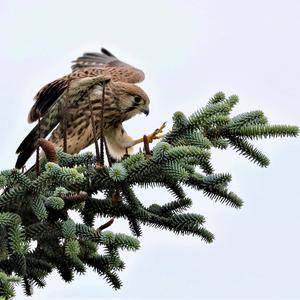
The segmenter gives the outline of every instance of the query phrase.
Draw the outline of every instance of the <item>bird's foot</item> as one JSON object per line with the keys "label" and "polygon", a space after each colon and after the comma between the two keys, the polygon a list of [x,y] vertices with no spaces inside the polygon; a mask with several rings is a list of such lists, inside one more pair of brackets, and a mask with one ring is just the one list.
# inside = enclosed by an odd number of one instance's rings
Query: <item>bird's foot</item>
{"label": "bird's foot", "polygon": [[165,135],[161,134],[166,126],[166,122],[164,122],[161,127],[153,131],[151,134],[147,135],[146,135],[142,138],[134,140],[131,142],[130,147],[131,147],[140,143],[146,142],[145,141],[144,139],[146,138],[148,143],[152,143],[153,141],[153,140],[162,138]]}
{"label": "bird's foot", "polygon": [[152,144],[153,140],[160,139],[163,137],[164,137],[164,135],[160,133],[163,133],[163,130],[166,126],[166,122],[165,122],[160,126],[161,127],[156,129],[149,135],[147,135],[147,139],[150,144],[151,142]]}

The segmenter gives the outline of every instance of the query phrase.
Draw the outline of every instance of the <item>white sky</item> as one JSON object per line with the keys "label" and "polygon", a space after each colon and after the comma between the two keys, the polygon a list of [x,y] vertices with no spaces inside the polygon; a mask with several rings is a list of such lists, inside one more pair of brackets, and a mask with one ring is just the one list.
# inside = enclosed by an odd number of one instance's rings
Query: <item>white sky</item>
{"label": "white sky", "polygon": [[[153,130],[165,120],[170,125],[173,111],[180,110],[188,114],[204,105],[213,94],[221,90],[228,94],[239,94],[241,102],[234,113],[260,109],[265,112],[271,123],[286,123],[299,125],[299,85],[300,65],[299,58],[300,2],[296,0],[250,1],[195,1],[132,1],[74,1],[22,1],[0,0],[1,62],[2,73],[0,83],[1,110],[0,110],[1,169],[12,168],[16,160],[15,149],[31,127],[26,122],[28,110],[32,104],[32,98],[42,85],[69,72],[70,61],[86,51],[96,51],[103,45],[121,59],[145,70],[146,78],[142,85],[151,98],[151,113],[148,118],[140,116],[124,125],[132,136],[138,137]],[[246,205],[239,211],[203,197],[202,193],[188,192],[195,202],[192,211],[205,215],[207,221],[206,227],[214,233],[216,238],[213,244],[205,244],[196,238],[176,236],[172,233],[145,228],[141,242],[142,248],[136,253],[124,252],[122,256],[126,263],[126,270],[120,273],[124,286],[120,291],[113,291],[103,279],[91,272],[84,276],[79,276],[70,284],[63,283],[56,273],[48,278],[48,286],[41,290],[36,289],[32,299],[118,299],[127,300],[140,299],[300,299],[300,245],[299,236],[300,224],[298,179],[300,139],[265,140],[256,144],[271,158],[271,166],[267,169],[260,169],[231,151],[214,152],[215,169],[219,172],[229,172],[233,175],[232,190],[244,199]],[[147,190],[139,193],[145,203],[164,203],[172,199],[166,192]],[[110,228],[117,232],[129,232],[126,223],[119,221]],[[16,299],[26,299],[19,287]]]}

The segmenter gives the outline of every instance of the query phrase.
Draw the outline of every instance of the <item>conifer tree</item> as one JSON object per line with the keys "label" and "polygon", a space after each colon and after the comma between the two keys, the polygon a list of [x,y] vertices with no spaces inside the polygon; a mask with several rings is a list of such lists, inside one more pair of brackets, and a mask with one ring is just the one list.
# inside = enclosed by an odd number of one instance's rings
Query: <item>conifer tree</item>
{"label": "conifer tree", "polygon": [[[268,167],[269,159],[252,144],[252,140],[275,137],[297,137],[299,130],[297,126],[270,125],[262,111],[251,111],[231,117],[230,113],[239,100],[235,95],[226,98],[222,91],[210,99],[205,107],[188,117],[181,112],[176,112],[173,117],[173,127],[151,150],[146,139],[144,150],[130,156],[126,155],[122,160],[99,168],[96,157],[91,153],[71,155],[57,149],[49,142],[41,139],[39,143],[46,155],[46,159],[40,161],[37,175],[33,172],[23,173],[15,169],[0,172],[0,187],[2,191],[0,198],[0,299],[10,299],[15,296],[14,284],[21,283],[26,295],[31,295],[34,287],[46,287],[45,277],[54,270],[58,271],[62,279],[67,282],[72,281],[75,273],[84,274],[87,267],[91,267],[115,289],[119,289],[122,283],[117,273],[125,268],[118,251],[124,249],[132,251],[138,250],[140,246],[138,239],[142,233],[142,225],[170,231],[177,234],[192,235],[208,243],[213,242],[214,235],[204,227],[205,220],[202,215],[188,211],[192,205],[192,200],[187,196],[183,188],[188,187],[201,191],[213,200],[238,208],[242,206],[242,200],[227,187],[231,179],[230,173],[215,174],[209,153],[213,147],[221,149],[233,148],[241,155],[261,167]],[[138,199],[133,188],[137,186],[146,188],[161,187],[169,191],[172,198],[167,204],[161,199],[147,207],[143,203],[143,199]],[[114,220],[120,218],[126,219],[133,236],[112,232]],[[111,220],[96,228],[94,224],[95,217],[109,217]],[[70,216],[71,211],[78,211],[83,221],[77,224]]]}

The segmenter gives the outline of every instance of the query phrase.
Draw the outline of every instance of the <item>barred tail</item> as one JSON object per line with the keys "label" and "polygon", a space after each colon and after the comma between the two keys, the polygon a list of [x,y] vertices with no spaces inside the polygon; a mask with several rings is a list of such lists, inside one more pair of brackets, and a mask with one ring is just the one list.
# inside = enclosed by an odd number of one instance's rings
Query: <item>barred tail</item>
{"label": "barred tail", "polygon": [[23,167],[24,165],[34,152],[36,150],[39,137],[40,138],[46,138],[59,122],[59,120],[56,116],[56,118],[43,118],[40,122],[40,126],[38,123],[25,138],[20,145],[16,151],[17,154],[19,154],[15,167],[19,169]]}
{"label": "barred tail", "polygon": [[39,137],[38,131],[38,125],[36,125],[33,129],[26,137],[22,142],[18,148],[16,152],[17,154],[19,153],[15,167],[19,169],[23,167],[35,150],[37,146],[37,141]]}

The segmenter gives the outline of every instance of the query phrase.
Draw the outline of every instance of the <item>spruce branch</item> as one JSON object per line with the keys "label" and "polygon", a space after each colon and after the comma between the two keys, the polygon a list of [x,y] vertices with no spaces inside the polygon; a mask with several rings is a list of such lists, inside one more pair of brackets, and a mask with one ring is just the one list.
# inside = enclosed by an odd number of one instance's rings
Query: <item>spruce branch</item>
{"label": "spruce branch", "polygon": [[[142,234],[143,226],[148,226],[178,234],[195,236],[208,243],[213,241],[214,235],[204,227],[206,219],[201,214],[189,212],[193,202],[187,195],[185,189],[187,187],[200,191],[207,197],[235,208],[240,208],[244,202],[235,193],[229,190],[231,175],[226,173],[215,173],[210,154],[213,148],[226,149],[230,147],[243,156],[262,167],[268,166],[270,160],[252,144],[253,140],[274,137],[296,137],[299,133],[298,126],[270,125],[263,112],[253,111],[231,116],[232,110],[239,100],[236,94],[227,98],[224,93],[220,92],[211,98],[206,106],[188,117],[181,112],[176,112],[173,116],[173,127],[151,150],[148,140],[148,136],[144,136],[144,151],[129,155],[114,163],[108,157],[109,165],[105,166],[98,153],[95,157],[94,153],[67,154],[61,148],[56,149],[50,142],[40,139],[39,144],[45,154],[45,158],[40,161],[38,176],[30,171],[24,174],[15,169],[0,172],[0,186],[3,190],[0,196],[0,298],[9,299],[15,296],[14,284],[21,282],[26,295],[31,295],[33,287],[45,287],[47,276],[56,269],[64,281],[71,282],[76,274],[84,274],[89,266],[107,281],[113,288],[118,289],[122,284],[118,272],[124,269],[125,264],[120,257],[120,250],[135,251],[140,247],[138,239]],[[164,188],[173,199],[154,199],[154,203],[147,207],[139,197],[135,187],[141,187],[149,191],[155,187]],[[134,237],[120,233],[115,233],[106,229],[121,218],[126,220]],[[95,219],[109,217],[109,221],[96,228]],[[77,211],[82,219],[80,223],[74,222],[71,211]],[[102,154],[105,140],[102,136]]]}

